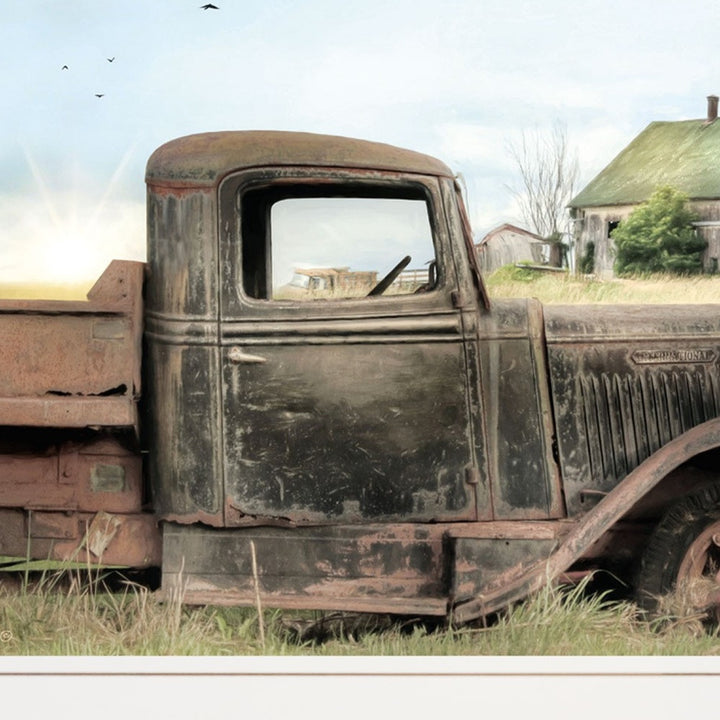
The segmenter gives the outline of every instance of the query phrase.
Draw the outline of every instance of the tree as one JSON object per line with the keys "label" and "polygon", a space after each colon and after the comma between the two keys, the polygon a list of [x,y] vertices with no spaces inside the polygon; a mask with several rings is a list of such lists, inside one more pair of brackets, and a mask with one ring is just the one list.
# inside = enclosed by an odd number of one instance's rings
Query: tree
{"label": "tree", "polygon": [[530,136],[523,132],[519,145],[509,143],[509,151],[518,168],[522,182],[522,190],[510,189],[517,199],[523,220],[533,231],[550,242],[555,251],[556,259],[551,265],[560,265],[559,261],[568,219],[567,207],[573,196],[578,174],[577,156],[570,152],[565,126],[556,121],[549,135],[536,132]]}
{"label": "tree", "polygon": [[706,242],[698,236],[692,224],[698,217],[689,208],[687,195],[669,186],[665,186],[657,189],[646,202],[640,206],[625,220],[621,221],[612,233],[615,249],[615,272],[619,275],[650,273],[695,274],[703,271],[702,255],[706,247]]}

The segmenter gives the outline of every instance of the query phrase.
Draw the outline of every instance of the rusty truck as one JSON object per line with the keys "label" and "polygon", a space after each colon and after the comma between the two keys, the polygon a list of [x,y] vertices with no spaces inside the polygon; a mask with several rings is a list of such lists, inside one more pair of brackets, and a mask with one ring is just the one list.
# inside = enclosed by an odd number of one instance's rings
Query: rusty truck
{"label": "rusty truck", "polygon": [[[0,554],[5,562],[48,560],[161,571],[160,594],[177,593],[188,603],[253,605],[259,595],[264,606],[444,617],[460,623],[482,618],[550,583],[571,581],[604,568],[622,576],[646,605],[681,582],[699,580],[708,586],[697,605],[714,606],[720,529],[720,314],[716,305],[544,306],[536,300],[490,298],[479,270],[468,217],[455,175],[444,163],[426,155],[379,143],[304,133],[239,131],[198,134],[173,140],[154,151],[147,164],[147,262],[113,261],[83,301],[3,300],[0,304],[0,424]],[[365,267],[370,279],[361,292],[283,297],[279,291],[300,267]],[[411,266],[417,281],[393,284]]]}

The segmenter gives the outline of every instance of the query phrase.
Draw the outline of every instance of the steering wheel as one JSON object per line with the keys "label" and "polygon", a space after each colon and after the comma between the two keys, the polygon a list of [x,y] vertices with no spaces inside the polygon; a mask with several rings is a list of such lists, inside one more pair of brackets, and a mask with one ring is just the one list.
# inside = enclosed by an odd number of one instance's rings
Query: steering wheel
{"label": "steering wheel", "polygon": [[400,273],[411,261],[411,256],[406,256],[381,279],[370,291],[367,295],[367,297],[381,295],[392,283],[396,279]]}

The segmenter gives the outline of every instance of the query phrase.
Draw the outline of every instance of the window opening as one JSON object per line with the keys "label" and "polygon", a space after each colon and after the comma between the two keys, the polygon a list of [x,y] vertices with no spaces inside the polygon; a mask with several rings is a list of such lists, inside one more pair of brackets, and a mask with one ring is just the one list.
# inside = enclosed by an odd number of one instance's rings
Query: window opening
{"label": "window opening", "polygon": [[368,189],[358,188],[320,195],[316,187],[304,187],[263,189],[246,191],[240,202],[243,279],[245,294],[260,299],[306,301],[376,297],[380,295],[403,295],[432,290],[437,282],[437,266],[428,203],[421,189],[409,196],[379,196]]}

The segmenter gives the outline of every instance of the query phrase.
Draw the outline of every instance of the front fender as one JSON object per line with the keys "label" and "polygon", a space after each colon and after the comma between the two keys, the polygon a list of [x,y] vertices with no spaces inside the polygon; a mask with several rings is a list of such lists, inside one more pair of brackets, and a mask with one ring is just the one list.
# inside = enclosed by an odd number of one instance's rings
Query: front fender
{"label": "front fender", "polygon": [[[558,547],[547,560],[535,563],[519,574],[508,571],[491,583],[483,594],[455,606],[452,611],[452,618],[459,622],[466,622],[499,609],[525,597],[562,574],[577,560],[610,528],[665,477],[687,460],[703,452],[720,447],[720,417],[697,426],[669,442],[637,467],[591,510],[579,520],[577,524],[563,539]],[[510,581],[502,579],[512,577]]]}

